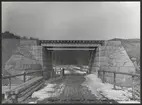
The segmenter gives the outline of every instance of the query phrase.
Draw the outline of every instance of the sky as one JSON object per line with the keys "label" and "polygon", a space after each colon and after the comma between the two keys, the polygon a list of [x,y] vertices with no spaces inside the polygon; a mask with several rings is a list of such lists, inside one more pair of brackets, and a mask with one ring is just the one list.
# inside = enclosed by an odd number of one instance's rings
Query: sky
{"label": "sky", "polygon": [[17,35],[30,37],[34,37],[45,40],[106,40],[114,38],[122,38],[126,39],[133,38],[140,38],[140,2],[2,2],[2,32],[8,31]]}

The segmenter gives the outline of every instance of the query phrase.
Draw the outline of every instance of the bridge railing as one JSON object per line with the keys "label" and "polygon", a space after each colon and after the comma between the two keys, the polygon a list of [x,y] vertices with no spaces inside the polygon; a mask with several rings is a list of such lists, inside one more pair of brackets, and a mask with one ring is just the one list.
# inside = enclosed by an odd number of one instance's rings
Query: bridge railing
{"label": "bridge railing", "polygon": [[[38,84],[40,85],[40,83],[38,83],[35,81],[37,79],[36,76],[39,77],[39,76],[43,77],[44,80],[45,73],[44,75],[45,72],[49,72],[50,76],[50,79],[55,78],[61,76],[62,78],[63,74],[62,76],[62,70],[58,71],[53,71],[55,70],[50,71],[42,70],[37,70],[33,71],[26,71],[20,74],[13,75],[3,76],[2,77],[3,80],[6,79],[10,80],[9,81],[9,90],[7,90],[3,91],[3,99],[1,99],[5,102],[6,102],[10,99],[6,97],[8,97],[10,96],[5,94],[12,91],[16,92],[15,91],[14,89],[17,89],[17,87],[21,87],[18,89],[24,88],[24,86],[27,86],[29,85],[30,87],[28,88],[25,87],[26,91],[30,91],[28,90],[32,89],[32,87],[36,87],[32,85],[31,87],[30,84],[31,86],[31,83],[29,84],[30,81],[32,81],[36,82],[36,84],[34,82],[34,85],[39,85]],[[11,87],[12,82],[12,78],[16,77],[20,77],[18,76],[23,76],[23,83],[17,85],[16,87],[12,88]],[[29,75],[33,77],[34,78],[31,78],[27,80],[27,76],[29,76]],[[20,94],[24,92],[22,89],[20,92]],[[34,76],[33,74],[35,73],[39,73],[38,74]],[[27,96],[22,96],[24,98]],[[34,91],[32,90],[29,92]],[[16,99],[18,98],[14,99],[15,100],[18,100]],[[27,84],[27,85],[23,85],[26,84]],[[11,94],[10,92],[9,94]],[[28,92],[27,94],[29,94]],[[16,102],[18,101],[14,101]],[[31,74],[33,75],[30,75]]]}
{"label": "bridge railing", "polygon": [[118,74],[127,75],[131,76],[132,80],[132,99],[134,100],[135,99],[134,94],[135,94],[134,91],[134,85],[135,87],[134,81],[134,77],[136,77],[140,78],[140,75],[139,74],[135,74],[122,72],[114,71],[113,71],[102,70],[98,71],[98,77],[100,77],[100,73],[102,72],[103,73],[102,77],[102,81],[104,84],[105,80],[105,73],[112,73],[114,78],[113,79],[113,86],[115,90],[116,88],[116,75]]}
{"label": "bridge railing", "polygon": [[2,80],[7,79],[9,80],[9,89],[11,89],[11,82],[12,80],[11,79],[15,77],[23,76],[23,82],[26,82],[26,77],[27,75],[40,72],[42,75],[40,76],[43,76],[43,72],[51,72],[51,71],[37,70],[33,71],[24,71],[23,73],[14,75],[2,76]]}
{"label": "bridge railing", "polygon": [[[14,75],[2,76],[2,80],[7,79],[9,80],[9,89],[11,89],[11,83],[12,85],[11,80],[12,82],[11,78],[22,76],[23,76],[23,82],[26,82],[27,78],[26,80],[27,77],[25,76],[28,76],[30,74],[39,73],[37,72],[41,73],[41,76],[44,76],[44,72],[49,72],[51,76],[51,78],[53,78],[58,77],[56,75],[62,75],[62,71],[61,70],[59,71],[54,71],[54,73],[53,72],[53,71],[37,70],[33,71],[24,71],[23,73]],[[54,75],[52,74],[56,74]],[[60,72],[60,73],[59,74],[59,72]]]}

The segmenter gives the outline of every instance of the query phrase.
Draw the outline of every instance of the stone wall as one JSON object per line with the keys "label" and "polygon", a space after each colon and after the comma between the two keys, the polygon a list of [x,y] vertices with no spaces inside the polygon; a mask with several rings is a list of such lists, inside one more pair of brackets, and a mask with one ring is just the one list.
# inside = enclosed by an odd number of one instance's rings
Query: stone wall
{"label": "stone wall", "polygon": [[[41,64],[43,70],[48,71],[52,71],[52,51],[49,50],[49,52],[45,47],[39,46],[33,46],[32,45],[33,49],[32,53],[35,58],[39,63],[40,64]],[[45,72],[44,75],[45,78],[48,79],[50,78],[50,72]]]}
{"label": "stone wall", "polygon": [[[135,73],[135,68],[133,64],[128,55],[123,46],[122,46],[120,41],[107,41],[105,45],[106,46],[101,46],[97,48],[96,52],[96,56],[94,62],[94,66],[97,72],[97,70],[102,70],[117,71],[129,73]],[[122,75],[118,74],[117,76],[116,74],[116,81],[118,85],[129,85],[130,87],[131,83],[131,77],[126,75]],[[113,74],[109,73],[106,73],[106,79],[105,77],[106,82],[114,83],[113,82]]]}
{"label": "stone wall", "polygon": [[4,72],[4,68],[5,64],[8,60],[8,58],[9,60],[12,55],[14,50],[15,52],[15,50],[19,45],[20,44],[20,40],[18,39],[3,39],[1,40],[2,44],[1,42],[2,57],[2,72]]}
{"label": "stone wall", "polygon": [[43,65],[44,70],[48,71],[49,72],[45,72],[44,75],[45,79],[49,79],[51,76],[51,72],[53,68],[52,65],[52,51],[48,50],[47,49],[43,47],[43,51],[42,55]]}
{"label": "stone wall", "polygon": [[30,40],[24,39],[20,39],[20,45],[23,46],[34,46],[38,45],[38,42],[35,40]]}
{"label": "stone wall", "polygon": [[[47,49],[41,46],[36,45],[36,41],[31,41],[30,43],[30,40],[26,41],[27,40],[20,40],[20,45],[13,51],[12,55],[9,60],[5,63],[5,67],[4,68],[9,74],[13,75],[21,73],[26,70],[27,71],[40,70],[44,69],[43,67],[47,68],[44,70],[52,70],[51,58],[49,54],[50,54],[49,51],[45,50]],[[43,73],[46,75],[44,76],[50,77],[47,73]],[[42,74],[38,73],[36,74],[34,75],[36,76],[40,75]],[[19,77],[19,79],[24,79],[21,77]],[[48,73],[49,74],[49,71]]]}

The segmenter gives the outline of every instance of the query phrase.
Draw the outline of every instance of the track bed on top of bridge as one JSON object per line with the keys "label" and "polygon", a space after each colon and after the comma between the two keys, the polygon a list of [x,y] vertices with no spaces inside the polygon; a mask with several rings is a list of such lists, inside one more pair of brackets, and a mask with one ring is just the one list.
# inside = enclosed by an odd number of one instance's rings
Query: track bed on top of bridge
{"label": "track bed on top of bridge", "polygon": [[98,100],[96,96],[92,94],[90,90],[88,90],[88,88],[84,86],[80,85],[85,81],[85,79],[83,75],[68,75],[66,76],[60,80],[54,81],[53,83],[59,84],[63,84],[61,83],[65,84],[65,86],[61,94],[57,97],[53,97],[47,98],[43,100],[39,101],[36,102],[38,103],[115,103],[115,101],[111,101],[106,99],[105,101],[101,100]]}

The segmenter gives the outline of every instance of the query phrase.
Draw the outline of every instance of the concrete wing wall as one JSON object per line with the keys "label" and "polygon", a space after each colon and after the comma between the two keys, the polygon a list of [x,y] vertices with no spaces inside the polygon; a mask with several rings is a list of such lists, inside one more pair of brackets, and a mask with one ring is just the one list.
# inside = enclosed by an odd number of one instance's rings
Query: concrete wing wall
{"label": "concrete wing wall", "polygon": [[[98,48],[96,52],[96,56],[94,61],[94,65],[93,65],[95,69],[94,71],[101,70],[117,71],[131,73],[135,73],[135,68],[133,64],[128,55],[123,46],[122,46],[120,41],[107,41],[105,45],[106,46],[100,46],[100,48]],[[131,78],[130,76],[122,75],[117,75],[116,78],[117,84],[120,85],[131,85]],[[106,76],[107,76],[106,81],[107,82],[113,83],[113,75],[111,73],[107,73]]]}

